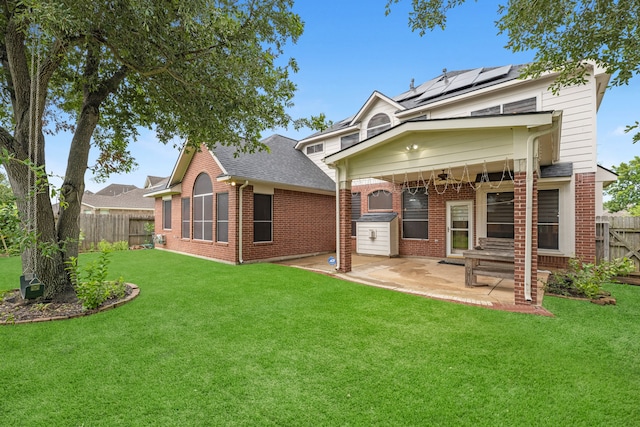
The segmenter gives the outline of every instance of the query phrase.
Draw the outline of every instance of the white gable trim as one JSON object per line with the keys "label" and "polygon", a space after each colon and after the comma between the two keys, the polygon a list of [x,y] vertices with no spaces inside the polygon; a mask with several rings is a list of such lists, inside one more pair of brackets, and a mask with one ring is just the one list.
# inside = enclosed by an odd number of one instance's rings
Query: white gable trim
{"label": "white gable trim", "polygon": [[381,100],[393,106],[399,111],[405,110],[405,107],[388,97],[375,90],[353,118],[350,123],[351,127],[360,121],[361,121],[363,117],[374,104],[376,101]]}

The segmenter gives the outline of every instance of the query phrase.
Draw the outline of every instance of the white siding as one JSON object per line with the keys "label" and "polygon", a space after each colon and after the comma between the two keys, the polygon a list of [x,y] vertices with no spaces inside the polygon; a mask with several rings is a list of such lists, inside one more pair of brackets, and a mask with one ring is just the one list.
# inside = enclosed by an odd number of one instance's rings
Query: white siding
{"label": "white siding", "polygon": [[[399,238],[398,229],[398,218],[396,217],[390,222],[358,222],[356,226],[357,230],[356,247],[356,252],[360,254],[389,256],[394,256],[398,255],[398,242]],[[373,234],[374,238],[369,237]]]}

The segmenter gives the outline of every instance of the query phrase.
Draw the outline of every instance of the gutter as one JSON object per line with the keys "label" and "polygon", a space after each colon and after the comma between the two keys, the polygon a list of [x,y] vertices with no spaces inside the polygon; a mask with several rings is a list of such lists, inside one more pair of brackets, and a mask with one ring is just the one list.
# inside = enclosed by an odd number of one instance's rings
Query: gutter
{"label": "gutter", "polygon": [[239,200],[238,204],[239,204],[238,232],[238,239],[239,263],[242,264],[244,263],[243,256],[243,196],[242,198],[243,193],[243,189],[250,183],[247,179],[244,184],[239,187],[239,194],[238,196]]}

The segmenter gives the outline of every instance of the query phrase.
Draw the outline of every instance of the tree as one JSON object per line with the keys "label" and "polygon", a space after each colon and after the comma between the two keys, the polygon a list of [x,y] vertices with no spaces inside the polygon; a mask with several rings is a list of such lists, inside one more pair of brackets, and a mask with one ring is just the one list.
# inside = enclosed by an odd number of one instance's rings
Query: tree
{"label": "tree", "polygon": [[[612,77],[611,84],[615,86],[628,84],[630,80],[640,69],[640,0],[606,0],[594,2],[589,0],[545,0],[533,2],[529,0],[510,0],[506,6],[499,6],[497,11],[500,17],[496,24],[499,34],[507,33],[508,39],[507,48],[515,52],[531,50],[535,52],[534,61],[523,69],[523,77],[536,78],[549,71],[555,71],[560,74],[551,87],[554,92],[564,86],[583,83],[588,70],[584,61],[591,60],[606,70]],[[412,0],[413,10],[409,16],[409,26],[422,35],[436,27],[445,28],[447,13],[455,7],[463,4],[466,0]],[[387,0],[386,13],[390,14],[392,5],[402,0]],[[640,122],[627,127],[627,131],[638,128]],[[640,140],[640,132],[633,136],[634,143]]]}
{"label": "tree", "polygon": [[604,203],[604,207],[611,212],[616,212],[625,210],[635,216],[640,216],[640,157],[636,156],[627,163],[623,162],[617,166],[613,166],[612,169],[618,175],[618,179],[605,189],[605,194],[612,198]]}
{"label": "tree", "polygon": [[[191,146],[223,144],[235,146],[239,153],[264,149],[259,141],[262,130],[290,125],[291,119],[285,111],[290,106],[295,87],[288,77],[298,69],[293,59],[282,58],[285,44],[296,41],[302,32],[303,25],[299,17],[291,11],[293,0],[245,0],[212,2],[205,0],[125,0],[103,1],[69,0],[5,0],[0,17],[0,84],[3,101],[0,107],[0,155],[24,222],[29,199],[36,206],[37,244],[22,254],[23,266],[31,259],[37,259],[37,274],[46,287],[47,298],[60,297],[72,288],[64,268],[65,261],[77,255],[79,231],[78,224],[86,171],[90,170],[100,179],[114,172],[128,172],[136,165],[127,148],[141,126],[154,129],[161,142],[167,143],[175,137],[186,138]],[[62,129],[72,131],[68,162],[59,196],[63,199],[58,218],[54,218],[47,178],[44,152],[46,137]],[[89,165],[88,160],[91,146],[99,150],[97,163]]]}

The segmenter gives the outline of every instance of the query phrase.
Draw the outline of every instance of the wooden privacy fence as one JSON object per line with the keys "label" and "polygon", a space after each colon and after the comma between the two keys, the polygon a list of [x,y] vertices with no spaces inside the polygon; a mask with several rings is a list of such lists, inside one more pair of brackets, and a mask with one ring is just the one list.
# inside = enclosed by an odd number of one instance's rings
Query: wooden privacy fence
{"label": "wooden privacy fence", "polygon": [[596,255],[597,261],[609,261],[618,258],[626,257],[632,260],[636,266],[636,271],[640,271],[640,217],[614,217],[598,216],[596,219]]}
{"label": "wooden privacy fence", "polygon": [[79,247],[80,251],[86,251],[98,247],[98,243],[102,240],[112,243],[120,241],[128,241],[129,247],[148,243],[152,235],[145,230],[145,225],[149,223],[154,224],[154,216],[109,215],[91,214],[81,214],[79,219],[82,239]]}

